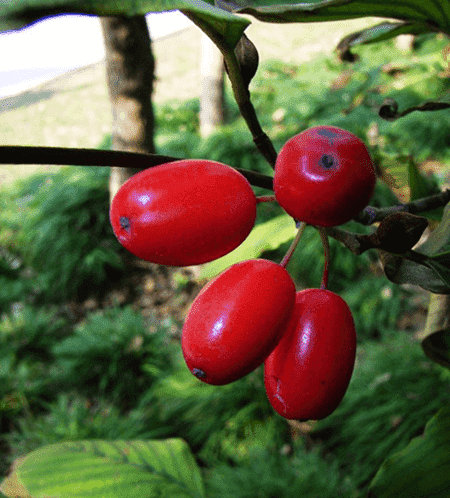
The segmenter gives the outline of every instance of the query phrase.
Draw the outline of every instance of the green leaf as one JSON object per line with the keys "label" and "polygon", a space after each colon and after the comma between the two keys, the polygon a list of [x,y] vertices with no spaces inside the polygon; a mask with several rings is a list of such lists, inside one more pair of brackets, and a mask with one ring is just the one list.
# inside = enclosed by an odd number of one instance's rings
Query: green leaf
{"label": "green leaf", "polygon": [[[447,0],[403,0],[399,2],[388,0],[318,0],[308,0],[301,3],[293,2],[270,2],[271,5],[254,6],[254,2],[243,8],[236,8],[234,12],[249,14],[262,21],[275,23],[298,22],[320,22],[368,17],[392,18],[426,25],[450,34],[450,12]],[[259,4],[268,2],[258,2]]]}
{"label": "green leaf", "polygon": [[408,171],[410,191],[410,199],[411,201],[425,197],[426,197],[434,193],[438,193],[441,191],[436,188],[434,182],[423,175],[419,170],[416,164],[412,158],[409,158],[408,165]]}
{"label": "green leaf", "polygon": [[425,354],[433,361],[449,369],[450,369],[450,328],[437,331],[431,334],[424,339],[421,344]]}
{"label": "green leaf", "polygon": [[341,55],[350,50],[350,48],[358,45],[375,43],[387,40],[405,34],[418,34],[430,32],[430,28],[422,24],[417,23],[395,22],[388,22],[386,21],[366,29],[361,30],[348,35],[341,40],[336,48],[336,49]]}
{"label": "green leaf", "polygon": [[447,204],[444,209],[442,218],[438,226],[433,230],[428,238],[417,250],[421,253],[430,256],[436,256],[436,257],[447,254],[450,250],[450,204]]}
{"label": "green leaf", "polygon": [[424,435],[413,439],[404,450],[391,456],[384,462],[371,483],[369,494],[370,498],[421,498],[425,497],[442,498],[448,498],[449,494],[450,442],[450,407],[444,407],[426,424]]}
{"label": "green leaf", "polygon": [[438,254],[440,255],[431,256],[429,260],[429,265],[435,269],[439,274],[449,282],[450,282],[450,253],[446,252],[448,253]]}
{"label": "green leaf", "polygon": [[144,15],[150,12],[158,12],[178,9],[194,15],[205,23],[208,28],[224,39],[230,47],[234,47],[237,43],[250,21],[214,6],[214,1],[190,0],[123,0],[119,1],[114,0],[3,0],[1,5],[0,24],[0,31],[18,30],[46,17],[70,13],[86,14],[102,16],[111,16],[124,15],[131,16]]}
{"label": "green leaf", "polygon": [[205,495],[200,471],[186,442],[180,439],[168,439],[160,441],[108,441],[96,440],[54,444],[45,446],[15,461],[10,474],[2,483],[0,489],[8,497],[23,498],[50,496],[54,498],[79,498],[83,497],[98,498],[142,497],[153,498],[161,497],[174,498],[203,498]]}
{"label": "green leaf", "polygon": [[389,255],[384,255],[384,271],[389,280],[398,284],[403,284],[408,283],[417,285],[431,292],[439,294],[450,294],[450,203],[444,209],[444,213],[441,221],[438,226],[430,235],[425,243],[418,247],[415,251],[411,251],[404,257]]}
{"label": "green leaf", "polygon": [[245,241],[237,248],[228,254],[203,266],[200,275],[200,279],[210,279],[237,262],[257,258],[265,251],[277,250],[282,244],[292,239],[295,235],[296,230],[294,221],[289,215],[282,215],[263,223],[255,227]]}
{"label": "green leaf", "polygon": [[408,166],[410,159],[408,156],[404,156],[394,155],[392,158],[386,155],[382,169],[383,179],[390,189],[403,202],[408,202],[410,198],[409,175]]}
{"label": "green leaf", "polygon": [[442,294],[450,294],[450,269],[438,264],[432,262],[430,258],[425,257],[421,258],[416,252],[417,260],[413,260],[391,254],[384,260],[384,270],[388,279],[394,283],[399,284],[410,284],[417,285],[433,293]]}

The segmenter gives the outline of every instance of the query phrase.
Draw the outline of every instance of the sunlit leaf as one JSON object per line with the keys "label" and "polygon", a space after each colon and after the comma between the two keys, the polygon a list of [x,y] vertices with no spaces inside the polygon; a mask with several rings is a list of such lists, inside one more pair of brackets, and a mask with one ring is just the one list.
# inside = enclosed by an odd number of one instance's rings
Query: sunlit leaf
{"label": "sunlit leaf", "polygon": [[123,498],[143,497],[154,498],[163,496],[169,498],[204,498],[203,482],[200,471],[186,442],[180,439],[169,439],[158,441],[111,441],[93,440],[47,445],[15,461],[10,473],[1,484],[1,492],[12,498],[58,497]]}
{"label": "sunlit leaf", "polygon": [[212,278],[233,264],[249,259],[257,258],[265,251],[270,251],[278,249],[281,245],[290,240],[295,236],[296,229],[293,219],[287,215],[282,215],[263,223],[255,227],[245,241],[237,248],[228,254],[203,266],[201,271],[200,278],[208,279]]}
{"label": "sunlit leaf", "polygon": [[386,157],[384,163],[381,167],[382,171],[382,178],[389,188],[403,204],[411,200],[411,193],[409,185],[409,174],[408,165],[411,159],[407,156],[396,156],[392,158]]}

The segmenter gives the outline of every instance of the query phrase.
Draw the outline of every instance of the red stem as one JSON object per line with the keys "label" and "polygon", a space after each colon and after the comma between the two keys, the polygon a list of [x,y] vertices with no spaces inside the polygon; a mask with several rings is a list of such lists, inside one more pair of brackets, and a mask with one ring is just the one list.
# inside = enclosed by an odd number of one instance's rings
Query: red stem
{"label": "red stem", "polygon": [[273,195],[266,195],[264,196],[258,196],[256,197],[256,201],[257,203],[264,202],[276,202],[276,197]]}
{"label": "red stem", "polygon": [[286,267],[299,242],[302,235],[306,226],[306,222],[301,222],[298,229],[297,233],[291,245],[280,263],[280,266],[285,267]]}
{"label": "red stem", "polygon": [[330,251],[328,236],[326,230],[322,227],[316,227],[319,232],[324,250],[324,268],[323,272],[322,279],[320,286],[321,289],[327,289],[329,276]]}

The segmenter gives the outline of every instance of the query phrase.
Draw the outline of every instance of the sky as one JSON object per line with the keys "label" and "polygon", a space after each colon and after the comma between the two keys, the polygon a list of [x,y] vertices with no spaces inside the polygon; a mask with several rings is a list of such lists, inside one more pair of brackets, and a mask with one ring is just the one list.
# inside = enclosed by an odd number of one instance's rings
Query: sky
{"label": "sky", "polygon": [[[0,33],[0,98],[9,96],[22,92],[68,71],[100,61],[105,57],[103,39],[99,20],[96,16],[76,15],[65,15],[45,19],[25,29]],[[147,15],[151,38],[156,39],[187,27],[192,24],[183,14],[177,11],[172,12],[154,13]]]}

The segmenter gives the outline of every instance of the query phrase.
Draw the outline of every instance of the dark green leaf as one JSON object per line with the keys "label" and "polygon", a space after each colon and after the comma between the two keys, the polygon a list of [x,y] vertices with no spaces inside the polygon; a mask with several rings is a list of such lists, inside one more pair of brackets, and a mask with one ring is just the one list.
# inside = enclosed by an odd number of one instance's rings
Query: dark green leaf
{"label": "dark green leaf", "polygon": [[417,285],[431,292],[439,294],[450,294],[450,204],[444,208],[444,213],[441,221],[436,229],[432,231],[426,242],[421,245],[416,251],[411,251],[404,257],[397,256],[386,253],[381,253],[384,266],[385,273],[389,280],[398,284],[403,284],[408,283]]}
{"label": "dark green leaf", "polygon": [[447,368],[450,368],[450,328],[444,330],[440,330],[431,334],[424,339],[421,344],[426,355],[435,362]]}
{"label": "dark green leaf", "polygon": [[440,257],[450,251],[450,204],[447,204],[444,209],[442,218],[439,224],[432,232],[426,241],[419,247],[419,252],[425,255],[434,256],[436,260],[445,263],[445,258],[441,261]]}
{"label": "dark green leaf", "polygon": [[254,6],[254,2],[249,2],[247,7],[235,9],[235,12],[249,14],[262,21],[278,23],[295,22],[321,22],[345,19],[352,19],[364,17],[374,17],[391,18],[425,25],[432,29],[450,33],[450,12],[448,0],[402,0],[401,2],[389,0],[349,0],[345,1],[339,0],[309,0],[301,3],[293,2],[272,2],[270,6],[265,2],[257,2],[262,6]]}
{"label": "dark green leaf", "polygon": [[425,497],[442,498],[448,498],[449,494],[450,442],[450,407],[445,407],[440,410],[426,425],[423,435],[413,439],[404,450],[389,457],[383,464],[370,485],[369,498],[421,498]]}
{"label": "dark green leaf", "polygon": [[419,34],[429,32],[430,28],[425,25],[418,23],[392,22],[383,22],[371,27],[351,34],[342,39],[339,43],[336,49],[342,59],[343,55],[349,52],[350,48],[358,45],[374,43],[387,40],[404,34]]}
{"label": "dark green leaf", "polygon": [[424,257],[419,260],[415,261],[390,254],[384,258],[384,270],[388,279],[394,283],[399,284],[410,284],[417,285],[431,292],[441,294],[450,294],[450,270],[438,264],[433,264],[429,258]]}
{"label": "dark green leaf", "polygon": [[427,265],[431,268],[438,274],[440,278],[450,286],[450,254],[448,253],[433,257],[430,257],[427,262]]}
{"label": "dark green leaf", "polygon": [[124,15],[131,16],[144,15],[150,12],[157,12],[178,9],[196,16],[206,24],[208,28],[224,39],[230,47],[234,47],[237,43],[250,21],[214,6],[213,1],[189,0],[123,0],[119,2],[115,0],[6,0],[1,3],[0,24],[0,31],[18,30],[46,17],[70,13],[86,14],[102,16],[113,16]]}

